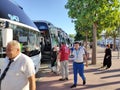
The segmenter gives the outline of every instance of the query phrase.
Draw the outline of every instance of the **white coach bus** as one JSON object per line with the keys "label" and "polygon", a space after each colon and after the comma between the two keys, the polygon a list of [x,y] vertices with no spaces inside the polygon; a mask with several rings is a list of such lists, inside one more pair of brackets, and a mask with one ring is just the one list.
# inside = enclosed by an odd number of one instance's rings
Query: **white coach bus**
{"label": "white coach bus", "polygon": [[25,13],[24,14],[23,8],[22,8],[18,5],[14,4],[12,0],[0,0],[0,68],[2,67],[4,58],[5,58],[6,54],[6,46],[8,42],[12,40],[16,40],[20,42],[21,48],[21,52],[22,52],[27,55],[31,57],[34,63],[36,72],[37,73],[40,67],[41,59],[40,42],[40,33],[39,31],[32,21],[32,19],[31,21]]}

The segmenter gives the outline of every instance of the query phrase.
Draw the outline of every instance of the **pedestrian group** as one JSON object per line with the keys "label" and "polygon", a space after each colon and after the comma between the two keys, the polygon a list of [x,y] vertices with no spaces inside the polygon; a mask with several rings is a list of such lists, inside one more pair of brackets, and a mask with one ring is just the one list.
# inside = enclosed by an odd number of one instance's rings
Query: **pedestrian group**
{"label": "pedestrian group", "polygon": [[[6,49],[6,57],[4,61],[4,64],[1,70],[0,79],[0,90],[36,90],[35,75],[35,71],[33,62],[31,58],[26,55],[22,53],[21,54],[20,47],[20,43],[17,41],[13,40],[8,43]],[[87,68],[88,66],[88,64],[86,52],[87,52],[83,46],[82,46],[80,42],[75,42],[72,48],[71,49],[67,46],[65,42],[62,42],[60,46],[60,49],[58,45],[55,46],[52,50],[51,57],[52,55],[51,61],[52,59],[51,66],[51,72],[58,74],[56,75],[61,75],[61,79],[60,77],[59,81],[65,81],[69,80],[69,59],[71,59],[73,64],[73,79],[74,77],[73,84],[69,87],[74,88],[77,86],[78,79],[77,75],[78,73],[82,80],[82,84],[85,85],[86,83],[86,78],[84,74],[84,64]],[[109,45],[106,45],[105,54],[103,62],[103,66],[100,68],[104,68],[105,67],[107,69],[111,67],[112,63],[111,59],[112,55],[111,54],[111,50]]]}

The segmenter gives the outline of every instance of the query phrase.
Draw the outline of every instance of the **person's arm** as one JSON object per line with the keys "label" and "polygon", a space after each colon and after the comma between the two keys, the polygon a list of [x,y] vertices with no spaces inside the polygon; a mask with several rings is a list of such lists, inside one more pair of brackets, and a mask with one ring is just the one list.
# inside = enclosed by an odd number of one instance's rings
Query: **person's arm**
{"label": "person's arm", "polygon": [[60,59],[61,53],[60,51],[57,56],[57,59]]}
{"label": "person's arm", "polygon": [[112,52],[110,48],[110,59],[112,56]]}
{"label": "person's arm", "polygon": [[86,63],[86,67],[88,67],[88,61],[86,55],[84,54],[83,56]]}
{"label": "person's arm", "polygon": [[29,83],[29,90],[36,90],[36,84],[35,79],[35,75],[33,74],[32,76],[28,77]]}

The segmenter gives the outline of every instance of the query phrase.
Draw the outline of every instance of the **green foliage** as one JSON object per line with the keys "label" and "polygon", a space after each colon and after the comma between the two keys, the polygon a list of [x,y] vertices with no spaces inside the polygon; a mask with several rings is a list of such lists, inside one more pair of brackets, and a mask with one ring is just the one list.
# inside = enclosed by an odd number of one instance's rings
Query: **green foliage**
{"label": "green foliage", "polygon": [[85,26],[87,27],[83,26],[78,25],[80,24],[75,24],[75,29],[78,34],[76,34],[76,37],[79,37],[79,33],[80,34],[82,38],[80,39],[85,41],[87,36],[89,42],[90,41],[92,40],[92,27]]}
{"label": "green foliage", "polygon": [[[70,18],[72,18],[75,24],[75,27],[77,34],[75,38],[76,39],[82,38],[84,39],[83,37],[89,34],[86,33],[89,33],[91,31],[91,36],[93,33],[93,44],[92,42],[93,47],[92,50],[93,48],[92,57],[92,63],[95,64],[96,62],[96,34],[97,32],[97,35],[100,35],[102,30],[107,30],[105,29],[110,28],[110,30],[114,30],[118,28],[120,24],[120,0],[68,0],[67,4],[65,6],[66,9],[68,9],[68,14]],[[92,29],[93,29],[92,31],[90,28],[93,27]]]}
{"label": "green foliage", "polygon": [[80,41],[85,39],[85,38],[82,34],[78,33],[77,33],[75,37],[75,41]]}
{"label": "green foliage", "polygon": [[105,34],[106,36],[106,38],[110,36],[113,38],[115,38],[119,35],[118,31],[119,33],[118,29],[119,30],[118,28],[114,30],[108,29],[107,29]]}
{"label": "green foliage", "polygon": [[69,37],[74,38],[75,36],[75,34],[69,34]]}
{"label": "green foliage", "polygon": [[119,0],[68,0],[67,4],[65,6],[66,9],[68,9],[68,13],[69,17],[70,17],[74,20],[76,21],[74,22],[76,25],[77,26],[81,26],[79,27],[83,28],[87,26],[90,27],[94,24],[92,23],[97,23],[97,29],[98,27],[97,33],[101,32],[102,30],[107,28],[109,27],[113,28],[117,28],[119,26],[120,20],[120,12],[119,10],[120,4]]}

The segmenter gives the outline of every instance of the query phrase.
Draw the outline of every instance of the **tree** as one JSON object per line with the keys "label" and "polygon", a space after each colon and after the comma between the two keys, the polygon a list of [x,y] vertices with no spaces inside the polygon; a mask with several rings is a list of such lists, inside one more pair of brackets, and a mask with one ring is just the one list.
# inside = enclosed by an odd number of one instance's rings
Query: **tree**
{"label": "tree", "polygon": [[[87,49],[88,41],[90,42],[91,41],[92,33],[91,35],[92,29],[92,28],[88,26],[84,26],[80,25],[76,20],[75,24],[76,22],[75,27],[75,29],[78,34],[76,34],[76,38],[78,38],[79,37],[79,39],[83,41],[86,49]],[[80,37],[78,36],[80,35]]]}
{"label": "tree", "polygon": [[76,34],[69,34],[69,37],[74,39],[75,35]]}
{"label": "tree", "polygon": [[119,28],[116,29],[112,29],[114,30],[108,29],[106,29],[106,33],[105,34],[106,38],[111,37],[113,38],[113,50],[117,49],[116,48],[116,39],[119,34],[119,30],[118,32]]}
{"label": "tree", "polygon": [[75,41],[80,41],[84,39],[84,36],[81,34],[77,32],[76,36],[75,37]]}
{"label": "tree", "polygon": [[68,9],[68,13],[69,17],[71,17],[74,21],[78,20],[80,25],[85,26],[92,26],[93,28],[93,42],[92,59],[92,64],[96,64],[96,48],[97,34],[97,30],[101,30],[101,31],[106,28],[111,27],[116,27],[119,22],[120,19],[119,14],[120,16],[119,8],[120,4],[119,0],[68,0],[67,4],[65,6],[66,9]]}

